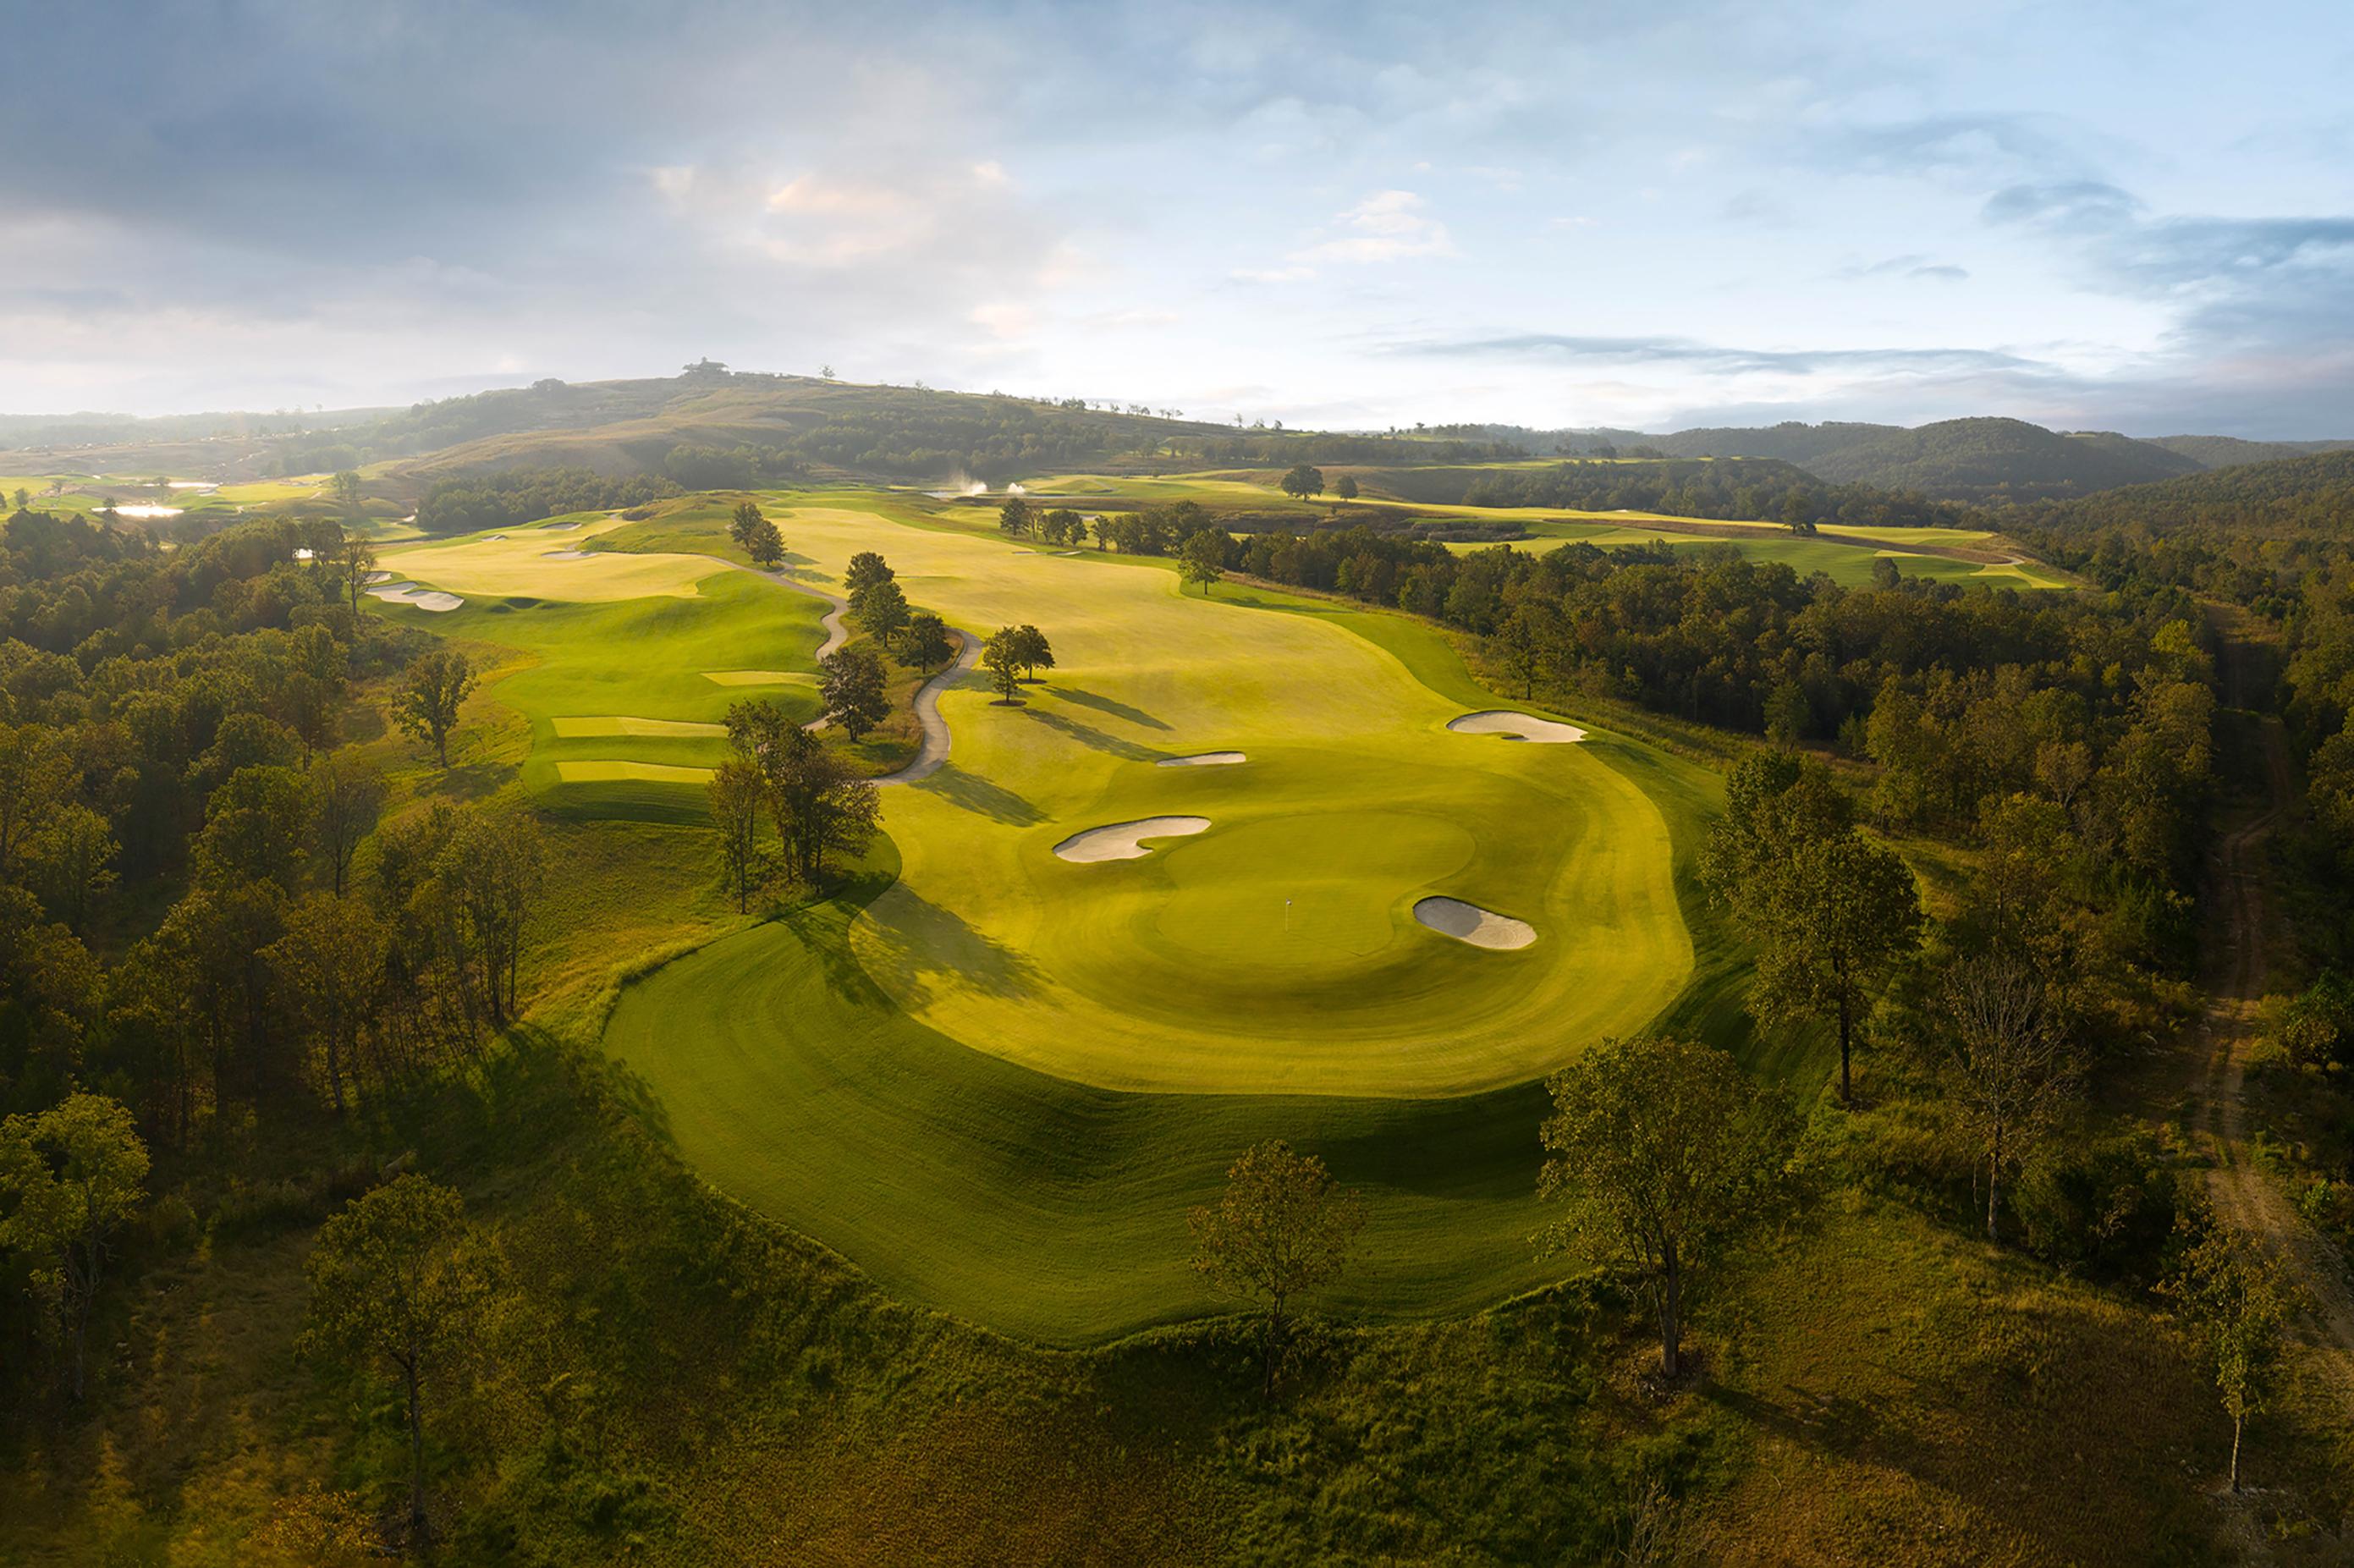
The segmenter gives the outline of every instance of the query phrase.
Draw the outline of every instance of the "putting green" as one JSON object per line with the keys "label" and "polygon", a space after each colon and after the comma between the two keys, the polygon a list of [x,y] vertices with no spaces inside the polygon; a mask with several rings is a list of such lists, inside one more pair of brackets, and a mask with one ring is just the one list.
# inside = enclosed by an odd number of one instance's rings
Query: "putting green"
{"label": "putting green", "polygon": [[[859,964],[911,1018],[980,1052],[1099,1087],[1142,1091],[1400,1096],[1466,1094],[1529,1081],[1605,1034],[1642,1027],[1691,973],[1691,947],[1675,902],[1666,824],[1640,788],[1578,747],[1528,747],[1446,729],[1464,708],[1441,698],[1383,649],[1331,622],[1185,594],[1165,567],[1114,558],[1048,556],[973,535],[912,528],[841,508],[796,508],[778,519],[795,551],[834,577],[856,549],[882,550],[911,594],[970,630],[1024,621],[1047,629],[1059,662],[1014,708],[998,705],[976,677],[941,697],[955,744],[948,767],[885,804],[902,874],[851,927]],[[1090,828],[1162,815],[1206,816],[1212,827],[1137,860],[1072,864],[1052,846]],[[1516,952],[1469,948],[1412,919],[1416,901],[1450,895],[1533,925],[1538,940]],[[1248,763],[1214,769],[1157,768],[1157,761],[1215,748],[1245,750]]]}

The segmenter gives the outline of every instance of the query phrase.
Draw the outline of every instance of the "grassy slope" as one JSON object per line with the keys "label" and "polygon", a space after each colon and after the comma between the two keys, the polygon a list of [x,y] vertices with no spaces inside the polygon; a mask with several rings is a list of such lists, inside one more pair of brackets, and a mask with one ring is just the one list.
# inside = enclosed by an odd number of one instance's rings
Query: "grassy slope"
{"label": "grassy slope", "polygon": [[[1379,1194],[1363,1282],[1348,1295],[1351,1305],[1409,1317],[1461,1310],[1543,1277],[1525,1242],[1536,1222],[1529,1178],[1542,1097],[1532,1086],[1446,1101],[1118,1094],[1071,1084],[972,1052],[907,1016],[846,950],[852,909],[888,880],[885,866],[837,901],[735,936],[649,977],[623,994],[606,1044],[644,1078],[673,1146],[734,1195],[842,1249],[897,1292],[1027,1336],[1090,1340],[1213,1306],[1182,1266],[1183,1210],[1210,1193],[1233,1150],[1260,1136],[1288,1136],[1325,1153],[1343,1178]],[[1581,749],[1657,800],[1677,851],[1678,889],[1695,932],[1698,969],[1665,1014],[1672,1025],[1731,1044],[1749,1039],[1733,989],[1733,945],[1690,886],[1690,861],[1718,797],[1714,776],[1698,766],[1597,730]],[[1495,705],[1441,632],[1417,620],[1252,588],[1221,590],[1237,609],[1278,611],[1337,626],[1381,649],[1453,709]],[[1766,1065],[1805,1076],[1819,1061],[1802,1047]],[[1165,568],[1127,562],[1149,582],[1168,583]]]}

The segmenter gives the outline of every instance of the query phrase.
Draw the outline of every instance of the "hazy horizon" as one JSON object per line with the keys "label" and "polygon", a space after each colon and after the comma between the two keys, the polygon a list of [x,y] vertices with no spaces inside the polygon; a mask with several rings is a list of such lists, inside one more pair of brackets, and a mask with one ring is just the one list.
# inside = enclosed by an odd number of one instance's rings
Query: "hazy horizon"
{"label": "hazy horizon", "polygon": [[[701,354],[754,369],[1125,402],[1335,429],[1456,420],[1625,429],[2002,415],[2060,428],[2322,440],[2354,430],[2354,119],[2339,90],[2354,55],[2343,13],[2317,4],[1999,6],[1935,19],[1830,3],[1769,18],[1728,4],[1503,9],[1439,19],[1408,7],[895,6],[808,13],[720,3],[569,11],[560,30],[531,4],[395,5],[365,15],[240,0],[195,16],[109,4],[42,12],[19,31],[0,206],[11,265],[0,290],[0,407],[14,414],[159,414],[398,405],[505,384],[663,375]],[[44,59],[108,59],[103,101]],[[2232,79],[2266,81],[2262,96],[2205,91]]]}

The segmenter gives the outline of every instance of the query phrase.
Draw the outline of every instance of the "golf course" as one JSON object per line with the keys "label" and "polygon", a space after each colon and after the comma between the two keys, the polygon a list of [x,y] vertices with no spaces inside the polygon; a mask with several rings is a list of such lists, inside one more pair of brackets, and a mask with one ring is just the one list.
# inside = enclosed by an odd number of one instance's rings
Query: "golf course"
{"label": "golf course", "polygon": [[[1543,1076],[1595,1043],[1702,1003],[1677,869],[1714,785],[1704,772],[1576,719],[1513,708],[1476,684],[1437,627],[1239,584],[1189,590],[1163,560],[1040,550],[893,503],[820,505],[783,493],[768,498],[794,582],[836,593],[854,552],[884,555],[908,597],[970,635],[1027,622],[1047,632],[1055,660],[1006,703],[977,672],[950,674],[938,690],[951,749],[937,772],[884,793],[885,841],[842,883],[663,966],[623,989],[605,1034],[609,1051],[643,1081],[661,1132],[720,1189],[837,1248],[896,1293],[1032,1338],[1090,1341],[1215,1306],[1185,1265],[1184,1212],[1214,1192],[1235,1150],[1273,1136],[1319,1150],[1341,1178],[1378,1196],[1351,1304],[1400,1316],[1455,1312],[1540,1283],[1532,1181]],[[698,826],[727,705],[758,694],[811,715],[823,600],[694,548],[694,532],[594,517],[383,551],[394,580],[463,599],[447,611],[390,599],[382,609],[446,637],[504,648],[488,695],[530,722],[526,785],[565,815]]]}

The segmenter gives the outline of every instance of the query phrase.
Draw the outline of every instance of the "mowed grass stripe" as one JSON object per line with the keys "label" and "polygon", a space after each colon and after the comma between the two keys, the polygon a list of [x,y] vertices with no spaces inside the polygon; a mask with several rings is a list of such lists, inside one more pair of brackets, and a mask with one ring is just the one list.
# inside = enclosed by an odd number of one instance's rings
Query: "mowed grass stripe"
{"label": "mowed grass stripe", "polygon": [[646,1079],[661,1107],[662,1129],[685,1157],[737,1199],[843,1251],[893,1293],[1028,1339],[1086,1343],[1225,1307],[1187,1268],[1186,1211],[1213,1194],[1237,1149],[1278,1135],[1324,1154],[1339,1176],[1373,1196],[1363,1264],[1331,1305],[1393,1316],[1460,1313],[1544,1278],[1526,1239],[1540,1219],[1532,1197],[1542,1095],[1535,1087],[1435,1101],[1267,1096],[1131,1095],[1071,1084],[974,1052],[907,1017],[848,956],[845,933],[855,906],[890,874],[887,864],[847,896],[722,940],[625,989],[606,1032],[607,1049]]}

